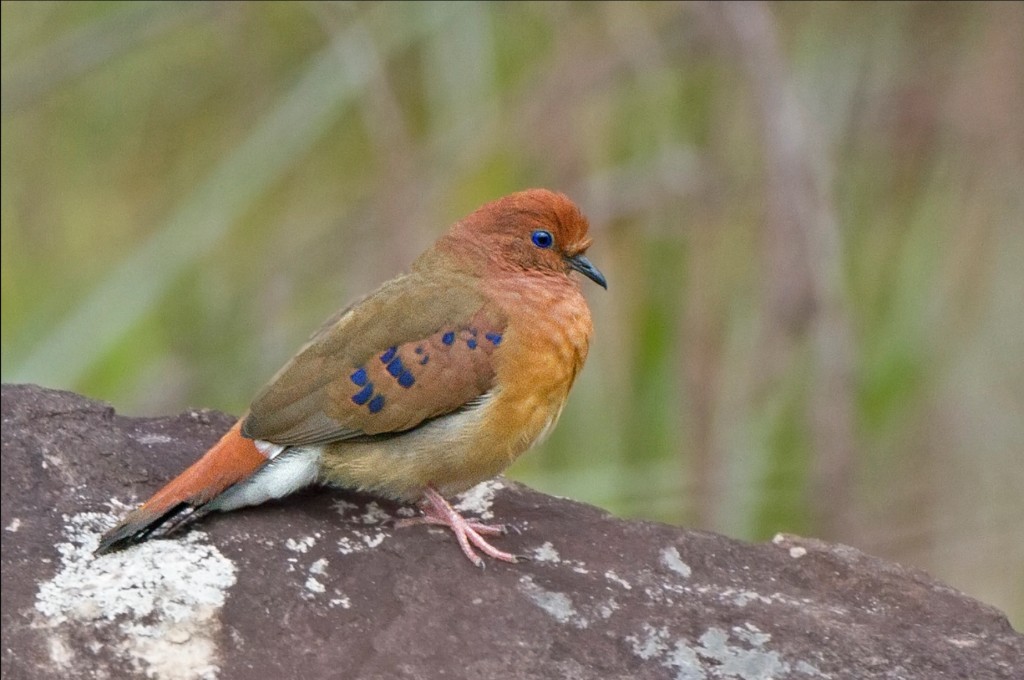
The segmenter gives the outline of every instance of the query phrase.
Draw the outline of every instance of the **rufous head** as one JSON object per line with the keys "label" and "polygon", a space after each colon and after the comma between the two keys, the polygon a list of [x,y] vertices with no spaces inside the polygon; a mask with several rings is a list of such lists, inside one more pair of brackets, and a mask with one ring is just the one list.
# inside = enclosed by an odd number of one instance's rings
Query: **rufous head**
{"label": "rufous head", "polygon": [[454,252],[463,260],[505,270],[569,275],[573,269],[607,289],[605,277],[584,255],[592,240],[588,234],[589,224],[576,205],[565,195],[544,189],[531,189],[511,194],[484,205],[453,226],[438,245]]}

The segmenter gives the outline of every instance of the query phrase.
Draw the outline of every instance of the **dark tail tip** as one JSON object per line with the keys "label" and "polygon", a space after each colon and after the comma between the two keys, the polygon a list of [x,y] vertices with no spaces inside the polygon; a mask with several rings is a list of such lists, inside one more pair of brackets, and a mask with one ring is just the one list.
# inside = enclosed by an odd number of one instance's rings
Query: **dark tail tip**
{"label": "dark tail tip", "polygon": [[[158,514],[141,507],[131,512],[120,522],[116,526],[104,533],[94,554],[98,556],[117,551],[145,541],[165,523],[189,507],[187,503],[181,503],[164,512]],[[177,528],[181,524],[175,524],[172,528]]]}

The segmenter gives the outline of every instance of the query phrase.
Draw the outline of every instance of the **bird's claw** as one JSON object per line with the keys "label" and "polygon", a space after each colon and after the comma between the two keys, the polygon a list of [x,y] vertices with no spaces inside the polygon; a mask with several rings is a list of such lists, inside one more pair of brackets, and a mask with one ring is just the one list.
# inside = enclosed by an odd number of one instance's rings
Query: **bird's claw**
{"label": "bird's claw", "polygon": [[445,526],[453,532],[464,554],[475,567],[485,568],[484,560],[476,553],[479,551],[492,558],[512,563],[519,562],[522,557],[500,550],[489,543],[483,536],[493,536],[508,535],[511,525],[491,525],[465,519],[433,488],[428,487],[421,507],[423,516],[398,520],[393,524],[398,528],[421,524]]}

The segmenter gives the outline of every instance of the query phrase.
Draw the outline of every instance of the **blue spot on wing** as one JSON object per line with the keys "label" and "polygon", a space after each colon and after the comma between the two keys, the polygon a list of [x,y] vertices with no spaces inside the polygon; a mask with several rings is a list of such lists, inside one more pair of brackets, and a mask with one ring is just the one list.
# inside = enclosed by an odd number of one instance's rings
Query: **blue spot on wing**
{"label": "blue spot on wing", "polygon": [[501,341],[502,337],[501,334],[493,332],[488,332],[485,336],[486,339],[490,341],[493,345],[497,346]]}
{"label": "blue spot on wing", "polygon": [[366,383],[365,387],[351,398],[354,403],[358,405],[362,405],[366,404],[373,392],[373,383]]}
{"label": "blue spot on wing", "polygon": [[391,375],[395,377],[399,377],[403,373],[404,369],[400,357],[395,357],[387,364],[386,369]]}
{"label": "blue spot on wing", "polygon": [[429,359],[429,355],[424,355],[422,359],[419,363],[421,364],[419,365],[425,365],[428,363]]}
{"label": "blue spot on wing", "polygon": [[360,368],[351,374],[350,379],[355,385],[360,386],[364,386],[367,381],[367,376],[366,372],[364,368]]}
{"label": "blue spot on wing", "polygon": [[455,338],[455,333],[450,331],[445,333],[442,337],[442,342],[446,345],[453,345]]}
{"label": "blue spot on wing", "polygon": [[378,412],[383,408],[384,404],[384,396],[377,394],[369,403],[368,407],[370,412],[374,414]]}
{"label": "blue spot on wing", "polygon": [[467,340],[467,346],[471,349],[475,349],[477,346],[477,342],[475,338],[471,338]]}
{"label": "blue spot on wing", "polygon": [[415,383],[415,379],[413,375],[407,371],[403,371],[398,378],[398,384],[404,388],[409,388]]}
{"label": "blue spot on wing", "polygon": [[397,349],[395,346],[390,347],[390,348],[380,355],[381,362],[386,364],[392,360],[395,356]]}

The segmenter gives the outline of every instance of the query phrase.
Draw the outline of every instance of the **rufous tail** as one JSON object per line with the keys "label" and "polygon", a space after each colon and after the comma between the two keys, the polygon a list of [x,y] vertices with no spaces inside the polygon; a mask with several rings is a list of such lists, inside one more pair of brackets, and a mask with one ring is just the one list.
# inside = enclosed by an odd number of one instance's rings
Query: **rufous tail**
{"label": "rufous tail", "polygon": [[157,528],[186,510],[200,508],[236,483],[250,476],[267,462],[267,458],[257,449],[253,441],[240,434],[241,419],[202,457],[102,536],[96,554],[112,552],[146,540]]}

